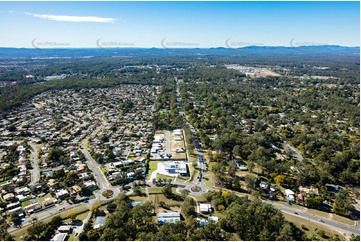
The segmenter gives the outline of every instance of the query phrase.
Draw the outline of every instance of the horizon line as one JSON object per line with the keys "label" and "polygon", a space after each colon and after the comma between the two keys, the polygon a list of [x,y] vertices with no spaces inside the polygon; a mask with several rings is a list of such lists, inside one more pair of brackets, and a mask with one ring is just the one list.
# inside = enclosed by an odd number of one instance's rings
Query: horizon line
{"label": "horizon line", "polygon": [[356,48],[360,48],[360,44],[359,46],[355,45],[344,45],[332,44],[329,44],[325,45],[302,45],[298,46],[286,45],[252,45],[236,47],[219,46],[209,47],[154,47],[156,46],[150,47],[133,46],[131,47],[127,46],[121,47],[96,47],[98,46],[90,47],[69,47],[65,46],[59,47],[24,47],[16,47],[0,46],[0,49],[23,49],[36,50],[40,50],[49,49],[47,50],[56,49],[64,49],[62,50],[71,49],[103,49],[107,50],[112,49],[184,49],[188,50],[195,49],[240,49],[252,47],[262,48],[273,47],[295,48],[306,47],[337,47]]}

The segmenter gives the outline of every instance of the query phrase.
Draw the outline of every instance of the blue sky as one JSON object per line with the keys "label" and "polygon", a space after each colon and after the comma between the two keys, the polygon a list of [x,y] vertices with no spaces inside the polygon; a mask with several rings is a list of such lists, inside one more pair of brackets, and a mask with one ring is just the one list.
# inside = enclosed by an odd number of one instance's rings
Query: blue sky
{"label": "blue sky", "polygon": [[116,47],[177,47],[181,48],[210,47],[240,47],[250,45],[277,46],[317,45],[324,44],[350,46],[359,46],[360,38],[360,10],[359,2],[0,2],[0,46],[5,47]]}

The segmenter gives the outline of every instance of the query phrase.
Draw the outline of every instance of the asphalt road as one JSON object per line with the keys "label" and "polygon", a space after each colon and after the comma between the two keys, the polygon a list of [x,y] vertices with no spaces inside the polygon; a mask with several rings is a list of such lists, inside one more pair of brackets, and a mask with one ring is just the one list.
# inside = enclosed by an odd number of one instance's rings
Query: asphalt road
{"label": "asphalt road", "polygon": [[[31,217],[24,218],[22,225],[23,226],[25,226],[31,223],[32,222],[32,218],[36,218],[37,220],[41,220],[53,215],[72,208],[73,208],[80,205],[78,204],[70,205],[66,202],[63,201],[61,204],[56,204],[55,206],[51,207],[48,208],[42,211],[32,214]],[[11,227],[7,230],[10,232],[17,229],[19,228]]]}
{"label": "asphalt road", "polygon": [[113,196],[117,196],[120,192],[119,188],[115,188],[111,186],[111,185],[105,176],[101,171],[99,168],[100,165],[93,159],[89,152],[85,147],[86,140],[84,139],[81,146],[81,150],[85,157],[86,161],[86,163],[92,172],[100,190],[96,196],[100,195],[99,199],[105,199],[101,195],[101,192],[107,190],[111,190],[115,193],[114,194]]}
{"label": "asphalt road", "polygon": [[99,168],[97,167],[99,166],[96,161],[92,158],[88,150],[85,148],[84,147],[85,142],[82,142],[81,152],[83,153],[86,160],[87,161],[85,161],[88,166],[88,168],[92,171],[95,178],[98,184],[98,187],[101,189],[105,189],[110,186],[109,182],[106,179]]}
{"label": "asphalt road", "polygon": [[360,234],[360,227],[358,226],[351,226],[341,223],[337,222],[333,220],[306,213],[289,205],[280,205],[268,200],[267,201],[263,201],[265,202],[272,205],[276,208],[280,210],[285,213],[291,214],[295,216],[303,218],[313,222],[319,223],[332,228],[342,233],[355,234]]}
{"label": "asphalt road", "polygon": [[301,162],[303,161],[303,158],[301,154],[285,141],[283,143],[283,148],[284,150],[289,152],[296,158]]}
{"label": "asphalt road", "polygon": [[[81,150],[86,158],[86,162],[90,170],[92,171],[100,189],[100,190],[94,193],[95,198],[89,200],[88,207],[90,208],[101,200],[111,199],[119,195],[120,191],[119,188],[113,187],[110,184],[99,168],[99,164],[92,158],[88,150],[84,146],[87,140],[82,140]],[[274,203],[271,201],[262,201],[271,204],[276,208],[280,209],[283,213],[287,213],[296,216],[327,226],[342,233],[352,234],[360,234],[360,229],[358,223],[354,226],[351,226],[328,219],[309,214],[288,205],[281,205]],[[190,195],[201,195],[211,189],[207,188],[204,184],[204,159],[203,155],[197,134],[194,128],[185,118],[183,111],[179,93],[178,82],[177,85],[177,103],[180,116],[181,116],[190,129],[195,141],[195,145],[197,152],[197,162],[200,168],[200,174],[202,174],[202,179],[189,184],[179,183],[174,183],[182,186],[186,185],[184,189],[190,190],[193,186],[197,186],[201,188],[201,191],[197,192],[190,192]],[[78,205],[70,205],[65,202],[35,214],[34,215],[39,221],[40,220],[58,213],[64,210],[61,208],[70,209]],[[111,198],[105,198],[100,194],[105,190],[112,190],[114,193]],[[37,181],[39,178],[39,172],[37,162],[33,169],[38,171],[32,176],[32,181]],[[24,218],[23,226],[31,223],[31,218]],[[37,158],[37,150],[33,148],[33,155]],[[11,227],[7,230],[10,232],[18,228]],[[100,130],[100,125],[93,133],[93,135]],[[152,181],[147,181],[148,185],[152,186]],[[79,229],[80,232],[83,229]]]}
{"label": "asphalt road", "polygon": [[[302,217],[311,221],[319,223],[325,225],[343,233],[349,233],[360,234],[360,230],[359,226],[349,226],[345,224],[337,222],[333,220],[323,218],[303,212],[303,211],[296,209],[290,206],[284,206],[276,204],[271,201],[263,201],[270,204],[271,204],[278,209],[285,213],[293,214],[293,215]],[[184,119],[185,123],[190,127],[192,134],[195,139],[195,143],[197,151],[197,161],[200,166],[200,172],[203,176],[204,168],[204,159],[203,155],[201,151],[201,147],[199,143],[199,139],[195,130],[193,126],[186,120],[184,115],[180,97],[178,83],[177,83],[176,87],[177,87],[176,91],[178,108],[180,116]],[[188,184],[185,189],[189,189],[194,185],[196,185],[202,188],[202,190],[196,193],[192,192],[189,194],[194,195],[200,195],[208,191],[208,188],[204,186],[203,182],[203,177],[202,179],[200,183],[198,180],[196,184]],[[284,145],[288,147],[292,153],[299,161],[303,161],[303,157],[294,149],[286,143]],[[295,212],[299,214],[297,215],[295,213]]]}
{"label": "asphalt road", "polygon": [[186,119],[184,114],[181,100],[180,95],[178,83],[176,85],[176,97],[178,109],[180,117],[184,120],[185,124],[189,127],[192,135],[194,137],[196,150],[197,152],[197,163],[200,168],[199,171],[199,175],[200,179],[199,179],[194,183],[187,185],[187,189],[189,190],[192,186],[197,186],[201,188],[202,189],[198,192],[193,192],[190,190],[191,191],[190,195],[200,195],[208,191],[209,189],[205,186],[204,181],[204,170],[205,172],[204,165],[205,158],[203,157],[202,148],[199,141],[200,141],[195,129]]}
{"label": "asphalt road", "polygon": [[30,145],[32,149],[32,153],[31,157],[33,169],[31,175],[31,182],[28,184],[31,186],[33,186],[38,183],[40,177],[40,173],[38,163],[39,162],[38,155],[38,151],[36,145],[32,143],[30,143]]}

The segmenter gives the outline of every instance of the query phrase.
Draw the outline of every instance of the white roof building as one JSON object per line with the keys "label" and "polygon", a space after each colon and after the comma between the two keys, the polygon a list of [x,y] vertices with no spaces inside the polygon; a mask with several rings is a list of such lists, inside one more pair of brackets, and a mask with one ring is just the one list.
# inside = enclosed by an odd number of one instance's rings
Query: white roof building
{"label": "white roof building", "polygon": [[162,224],[170,222],[171,223],[175,223],[179,221],[180,221],[180,213],[178,212],[172,212],[170,213],[158,213],[158,224]]}
{"label": "white roof building", "polygon": [[207,213],[211,212],[211,205],[209,204],[205,204],[203,203],[199,205],[200,212],[203,213]]}
{"label": "white roof building", "polygon": [[100,216],[96,217],[96,220],[94,224],[94,229],[98,228],[104,225],[105,223],[106,217],[104,216]]}
{"label": "white roof building", "polygon": [[68,234],[66,233],[61,233],[54,235],[54,237],[50,240],[53,241],[65,241],[66,238]]}

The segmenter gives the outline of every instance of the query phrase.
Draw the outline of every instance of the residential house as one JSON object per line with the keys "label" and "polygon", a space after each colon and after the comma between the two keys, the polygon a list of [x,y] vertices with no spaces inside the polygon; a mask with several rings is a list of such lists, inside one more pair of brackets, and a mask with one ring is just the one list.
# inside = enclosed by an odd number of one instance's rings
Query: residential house
{"label": "residential house", "polygon": [[14,208],[10,210],[7,211],[10,216],[13,214],[19,214],[23,213],[22,207],[17,207],[15,208]]}
{"label": "residential house", "polygon": [[12,193],[8,193],[4,195],[3,194],[3,199],[6,201],[10,201],[11,200],[16,196]]}
{"label": "residential house", "polygon": [[288,202],[293,203],[295,202],[295,196],[294,198],[295,193],[291,190],[290,189],[286,189],[285,191],[285,195]]}
{"label": "residential house", "polygon": [[55,196],[59,199],[63,199],[69,196],[69,192],[67,190],[63,189],[55,191]]}
{"label": "residential house", "polygon": [[59,234],[55,234],[53,238],[52,237],[51,241],[65,241],[68,234],[66,233],[57,233]]}
{"label": "residential house", "polygon": [[42,208],[42,206],[37,202],[32,204],[31,204],[25,207],[24,208],[24,209],[26,212],[31,213]]}
{"label": "residential house", "polygon": [[212,211],[211,205],[210,204],[206,204],[202,203],[200,204],[199,205],[199,209],[201,213],[211,213]]}
{"label": "residential house", "polygon": [[59,227],[57,231],[61,233],[67,233],[71,232],[72,229],[71,226],[67,226],[63,225]]}
{"label": "residential house", "polygon": [[158,213],[158,224],[172,223],[176,223],[176,222],[180,221],[180,213],[178,212],[172,212],[170,213]]}
{"label": "residential house", "polygon": [[12,209],[20,206],[20,202],[13,202],[15,203],[11,203],[6,206],[7,211],[8,210],[11,210]]}
{"label": "residential house", "polygon": [[100,216],[96,217],[96,218],[93,228],[95,229],[100,227],[104,225],[106,220],[106,217],[104,216]]}
{"label": "residential house", "polygon": [[43,204],[45,207],[49,206],[57,202],[57,199],[52,198],[48,197],[49,198],[45,198]]}
{"label": "residential house", "polygon": [[308,187],[304,187],[300,186],[298,189],[300,192],[306,195],[306,197],[309,197],[311,195],[317,195],[318,197],[319,193],[318,188],[312,187],[314,186]]}
{"label": "residential house", "polygon": [[81,191],[81,187],[79,185],[75,185],[71,187],[72,192],[71,193],[71,194],[75,194],[80,192]]}
{"label": "residential house", "polygon": [[336,194],[342,189],[339,185],[331,184],[325,184],[326,187],[329,192]]}
{"label": "residential house", "polygon": [[20,188],[15,188],[15,193],[23,195],[26,195],[30,194],[31,190],[27,187],[24,187]]}
{"label": "residential house", "polygon": [[210,216],[209,218],[208,216],[208,221],[212,221],[216,223],[220,220],[219,219],[217,216]]}
{"label": "residential house", "polygon": [[91,190],[95,190],[96,188],[96,183],[95,182],[91,180],[88,180],[84,182],[84,186],[89,189]]}

